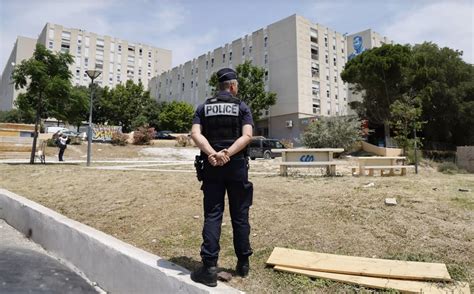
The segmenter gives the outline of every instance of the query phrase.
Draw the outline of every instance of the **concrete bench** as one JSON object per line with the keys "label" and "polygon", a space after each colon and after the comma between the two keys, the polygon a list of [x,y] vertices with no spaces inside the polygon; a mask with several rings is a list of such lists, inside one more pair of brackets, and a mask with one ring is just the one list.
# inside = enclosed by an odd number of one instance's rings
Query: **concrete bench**
{"label": "concrete bench", "polygon": [[[406,175],[406,170],[415,168],[415,166],[407,165],[388,165],[384,166],[364,166],[364,173],[367,169],[369,177],[374,175],[374,170],[380,170],[380,175],[384,177],[384,170],[390,170],[388,175],[392,176],[395,175],[394,170],[396,169],[400,169],[401,171],[401,176]],[[356,174],[356,169],[354,166],[352,169],[352,174]]]}
{"label": "concrete bench", "polygon": [[288,175],[287,171],[288,167],[310,167],[308,168],[315,167],[326,167],[327,169],[327,175],[332,175],[332,176],[336,174],[336,165],[340,165],[345,163],[341,162],[329,161],[318,161],[316,162],[283,162],[279,163],[280,167],[280,175],[284,176]]}

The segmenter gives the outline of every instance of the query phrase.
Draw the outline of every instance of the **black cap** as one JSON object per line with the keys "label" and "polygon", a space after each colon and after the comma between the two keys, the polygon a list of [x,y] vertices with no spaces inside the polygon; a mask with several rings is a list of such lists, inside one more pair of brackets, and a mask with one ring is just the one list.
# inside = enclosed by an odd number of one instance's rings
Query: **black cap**
{"label": "black cap", "polygon": [[220,83],[231,80],[235,80],[237,79],[237,75],[236,71],[230,68],[222,68],[224,69],[220,69],[217,73],[217,77],[219,82]]}

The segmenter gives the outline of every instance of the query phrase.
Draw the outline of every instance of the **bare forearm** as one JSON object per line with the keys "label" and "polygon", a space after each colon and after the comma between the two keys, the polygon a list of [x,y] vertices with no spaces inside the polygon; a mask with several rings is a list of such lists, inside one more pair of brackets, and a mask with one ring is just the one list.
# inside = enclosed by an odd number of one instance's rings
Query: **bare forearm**
{"label": "bare forearm", "polygon": [[240,137],[228,148],[228,155],[231,156],[235,155],[236,154],[242,150],[251,142],[252,138],[252,136],[250,135],[244,135]]}
{"label": "bare forearm", "polygon": [[192,134],[191,137],[197,146],[202,151],[208,155],[216,153],[216,152],[209,143],[207,139],[201,134]]}

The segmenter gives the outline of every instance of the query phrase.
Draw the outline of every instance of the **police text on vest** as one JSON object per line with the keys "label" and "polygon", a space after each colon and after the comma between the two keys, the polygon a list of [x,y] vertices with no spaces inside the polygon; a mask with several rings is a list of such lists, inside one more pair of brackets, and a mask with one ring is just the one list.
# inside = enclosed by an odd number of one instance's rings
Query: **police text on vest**
{"label": "police text on vest", "polygon": [[231,103],[218,103],[216,104],[206,104],[205,107],[205,115],[206,117],[222,115],[231,116],[238,116],[239,114],[239,105]]}

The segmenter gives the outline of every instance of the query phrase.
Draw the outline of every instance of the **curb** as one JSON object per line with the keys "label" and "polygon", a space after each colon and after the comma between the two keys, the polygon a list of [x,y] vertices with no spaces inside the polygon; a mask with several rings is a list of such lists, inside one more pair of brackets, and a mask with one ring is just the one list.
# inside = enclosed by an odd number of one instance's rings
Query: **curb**
{"label": "curb", "polygon": [[193,282],[190,278],[190,272],[186,269],[157,256],[126,243],[93,228],[68,218],[54,211],[34,202],[4,189],[0,189],[0,217],[13,227],[56,256],[70,263],[79,270],[90,280],[95,282],[101,288],[111,293],[244,293],[236,289],[220,283],[214,289]]}

